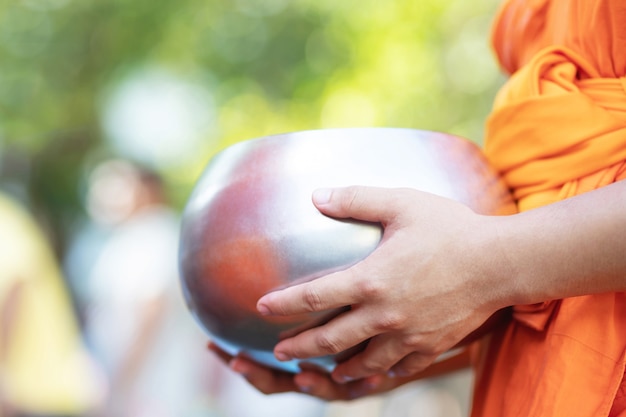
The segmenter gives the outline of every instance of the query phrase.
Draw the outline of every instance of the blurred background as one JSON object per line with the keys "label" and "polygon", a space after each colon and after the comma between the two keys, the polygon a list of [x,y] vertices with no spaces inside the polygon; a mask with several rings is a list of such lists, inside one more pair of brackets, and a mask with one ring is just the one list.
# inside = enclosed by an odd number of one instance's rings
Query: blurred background
{"label": "blurred background", "polygon": [[[175,236],[182,207],[202,169],[217,151],[239,141],[275,133],[333,127],[378,126],[419,128],[454,133],[481,144],[485,118],[502,77],[489,49],[488,32],[498,0],[396,0],[387,2],[369,0],[0,0],[0,191],[8,200],[1,202],[0,243],[23,255],[5,256],[18,272],[2,271],[0,282],[0,415],[183,416],[187,415],[246,416],[241,403],[243,396],[259,402],[253,415],[293,416],[316,415],[386,415],[390,398],[335,408],[296,396],[258,397],[211,359],[205,348],[205,340],[178,300]],[[68,392],[86,391],[81,398],[69,398],[62,406],[35,396],[24,363],[34,363],[23,352],[45,356],[43,347],[58,343],[66,358],[79,351],[80,363],[62,369],[77,369],[75,383],[55,372],[29,366],[30,378],[41,381],[45,373],[59,389],[59,377],[67,379]],[[436,384],[415,388],[408,394],[396,393],[395,405],[419,397],[436,398],[461,392],[457,414],[465,413],[468,376],[447,385],[461,388],[451,394]],[[389,415],[454,415],[404,405]],[[166,379],[179,389],[172,399],[149,383]],[[46,273],[33,271],[43,255],[49,264]],[[162,368],[159,374],[145,374],[142,368]],[[185,362],[164,359],[187,354]],[[171,351],[171,340],[180,340],[177,351]],[[184,389],[173,381],[186,381]]]}

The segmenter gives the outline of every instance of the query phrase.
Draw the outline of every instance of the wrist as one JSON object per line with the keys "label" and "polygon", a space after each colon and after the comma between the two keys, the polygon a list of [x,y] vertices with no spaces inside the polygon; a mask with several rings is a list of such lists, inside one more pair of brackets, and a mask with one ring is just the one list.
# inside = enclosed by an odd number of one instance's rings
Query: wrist
{"label": "wrist", "polygon": [[510,215],[506,216],[483,216],[483,228],[484,234],[479,251],[479,255],[482,261],[482,267],[481,274],[484,279],[485,290],[489,295],[489,299],[494,311],[514,305],[532,303],[534,289],[524,277],[524,270],[520,261],[520,254],[518,244],[519,235],[516,234],[517,215]]}

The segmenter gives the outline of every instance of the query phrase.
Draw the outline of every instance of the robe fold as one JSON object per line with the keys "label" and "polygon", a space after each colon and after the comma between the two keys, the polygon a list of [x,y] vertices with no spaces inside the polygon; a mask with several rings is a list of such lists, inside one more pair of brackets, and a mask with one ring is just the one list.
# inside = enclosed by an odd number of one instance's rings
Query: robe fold
{"label": "robe fold", "polygon": [[[521,211],[532,209],[592,190],[626,178],[626,0],[509,0],[502,5],[493,26],[492,42],[500,64],[510,77],[497,96],[486,127],[485,154],[510,187]],[[523,306],[515,306],[512,323],[483,343],[475,364],[477,370],[472,417],[541,416],[626,417],[626,292],[577,297]]]}

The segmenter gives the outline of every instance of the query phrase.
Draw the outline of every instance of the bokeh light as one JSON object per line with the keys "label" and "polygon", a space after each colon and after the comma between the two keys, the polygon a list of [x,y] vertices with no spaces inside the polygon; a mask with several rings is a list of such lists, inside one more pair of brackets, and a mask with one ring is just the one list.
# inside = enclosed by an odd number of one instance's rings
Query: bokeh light
{"label": "bokeh light", "polygon": [[[394,2],[315,0],[185,0],[161,2],[157,8],[150,0],[119,0],[111,2],[60,0],[20,0],[0,3],[0,122],[7,147],[31,158],[36,168],[28,185],[33,201],[54,225],[69,212],[82,212],[76,193],[88,166],[103,155],[132,157],[157,168],[165,176],[174,205],[180,208],[208,160],[220,149],[239,141],[271,134],[329,127],[386,126],[435,130],[458,134],[481,144],[484,120],[489,111],[491,100],[502,80],[488,44],[488,31],[497,0],[460,1],[400,0]],[[38,187],[51,187],[51,171],[64,180],[56,182],[54,193]],[[52,232],[64,235],[65,223]],[[55,205],[45,201],[54,194]]]}
{"label": "bokeh light", "polygon": [[106,94],[102,104],[101,117],[106,139],[110,140],[115,150],[121,155],[157,168],[165,168],[182,165],[201,150],[207,151],[202,141],[214,134],[215,118],[214,104],[211,94],[202,85],[185,80],[158,68],[151,69],[135,73],[119,82]]}

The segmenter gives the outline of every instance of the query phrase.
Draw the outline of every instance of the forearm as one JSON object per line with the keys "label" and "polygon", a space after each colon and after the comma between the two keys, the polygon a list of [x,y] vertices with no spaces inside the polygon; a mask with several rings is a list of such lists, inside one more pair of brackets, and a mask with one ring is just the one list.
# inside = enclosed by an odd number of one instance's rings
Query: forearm
{"label": "forearm", "polygon": [[507,304],[526,304],[569,297],[607,292],[626,291],[626,180],[600,189],[540,208],[512,216],[495,219],[500,256],[497,262],[499,271],[505,271],[506,276],[501,277],[508,288],[502,292],[509,298]]}

